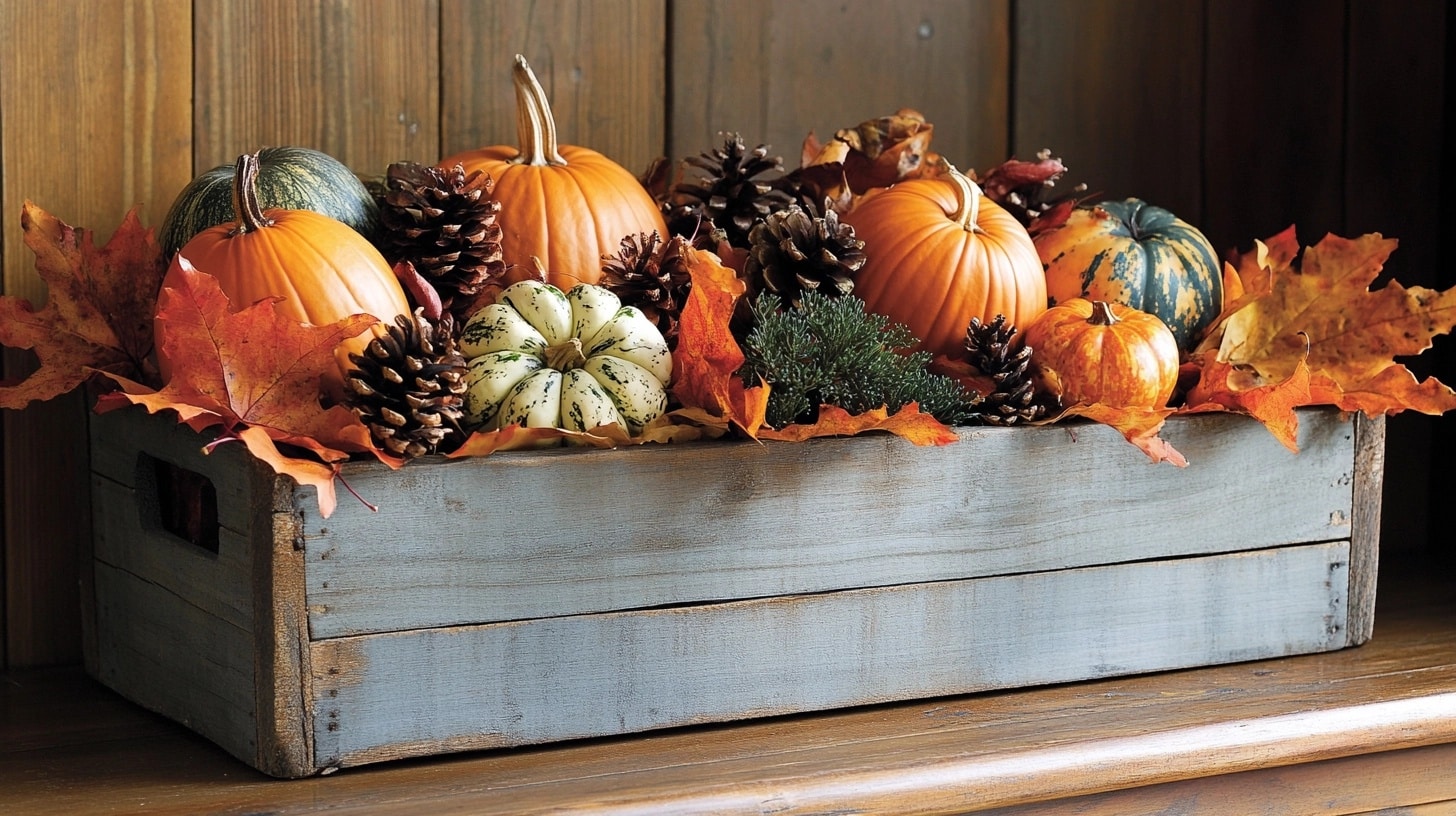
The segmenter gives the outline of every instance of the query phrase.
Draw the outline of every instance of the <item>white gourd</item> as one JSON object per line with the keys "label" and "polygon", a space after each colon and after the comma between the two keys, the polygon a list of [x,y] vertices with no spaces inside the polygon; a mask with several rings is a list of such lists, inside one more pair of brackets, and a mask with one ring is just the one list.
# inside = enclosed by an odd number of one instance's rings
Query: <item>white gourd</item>
{"label": "white gourd", "polygon": [[496,302],[479,309],[468,321],[461,334],[461,348],[469,363],[466,422],[487,429],[519,424],[528,427],[556,427],[581,432],[614,423],[635,435],[665,411],[673,361],[666,342],[657,327],[636,307],[623,307],[615,294],[603,287],[583,283],[564,293],[550,284],[535,280],[516,283],[502,291]]}

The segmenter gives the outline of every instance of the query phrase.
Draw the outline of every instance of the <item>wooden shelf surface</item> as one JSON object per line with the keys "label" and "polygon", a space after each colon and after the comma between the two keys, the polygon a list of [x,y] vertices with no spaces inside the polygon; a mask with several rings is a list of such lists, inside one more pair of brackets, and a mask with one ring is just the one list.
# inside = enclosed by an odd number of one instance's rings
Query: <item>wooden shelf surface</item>
{"label": "wooden shelf surface", "polygon": [[1374,638],[1365,646],[1329,653],[1059,686],[903,703],[531,748],[479,752],[351,769],[326,776],[284,782],[263,776],[182,727],[134,706],[73,669],[16,672],[0,680],[0,814],[148,813],[389,814],[825,814],[1129,814],[1175,812],[1182,814],[1367,813],[1400,806],[1422,815],[1456,812],[1456,584],[1383,580]]}

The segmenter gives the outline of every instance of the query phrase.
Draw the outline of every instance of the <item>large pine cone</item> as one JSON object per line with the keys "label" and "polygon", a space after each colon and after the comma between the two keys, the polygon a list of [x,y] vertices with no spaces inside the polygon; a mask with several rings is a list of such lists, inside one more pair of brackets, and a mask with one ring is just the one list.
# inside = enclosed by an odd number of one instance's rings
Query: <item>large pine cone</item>
{"label": "large pine cone", "polygon": [[481,170],[466,174],[460,164],[448,170],[412,162],[400,162],[389,165],[381,209],[382,236],[380,245],[391,264],[407,261],[438,291],[444,308],[454,311],[467,308],[484,287],[500,278],[506,271],[500,244],[501,229],[496,220],[501,204],[491,197],[494,182]]}
{"label": "large pine cone", "polygon": [[771,291],[788,302],[797,303],[801,291],[816,291],[832,296],[852,294],[855,275],[865,263],[864,242],[856,237],[852,226],[840,223],[836,212],[827,206],[823,216],[815,216],[796,204],[787,209],[772,214],[750,231],[750,245],[744,270],[751,291]]}
{"label": "large pine cone", "polygon": [[417,309],[414,315],[400,315],[393,326],[379,323],[373,327],[374,337],[363,354],[349,355],[356,367],[347,374],[345,404],[361,419],[378,445],[389,453],[407,458],[451,451],[465,440],[466,434],[462,426],[468,364],[456,345],[451,315],[446,313],[438,323],[432,323]]}
{"label": "large pine cone", "polygon": [[671,234],[687,237],[700,246],[714,248],[719,237],[733,247],[745,248],[749,246],[749,234],[754,225],[773,213],[784,209],[793,203],[793,196],[775,187],[774,180],[783,173],[782,158],[768,155],[768,147],[762,144],[749,151],[739,133],[726,134],[723,147],[683,160],[684,176],[689,168],[699,171],[695,179],[681,181],[673,187],[671,198],[664,207],[664,216]]}

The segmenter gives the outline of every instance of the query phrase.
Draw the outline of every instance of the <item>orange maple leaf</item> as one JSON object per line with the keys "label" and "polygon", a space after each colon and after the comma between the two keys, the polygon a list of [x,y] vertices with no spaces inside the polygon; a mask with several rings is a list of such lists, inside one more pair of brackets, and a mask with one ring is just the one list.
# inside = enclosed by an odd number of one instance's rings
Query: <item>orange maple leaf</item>
{"label": "orange maple leaf", "polygon": [[1298,452],[1297,436],[1298,421],[1295,409],[1300,406],[1312,404],[1310,371],[1306,361],[1299,361],[1293,374],[1285,380],[1266,384],[1255,384],[1248,373],[1237,369],[1226,362],[1212,360],[1204,366],[1197,384],[1188,392],[1186,405],[1177,413],[1200,413],[1212,411],[1231,411],[1248,414],[1261,422],[1289,451]]}
{"label": "orange maple leaf", "polygon": [[744,363],[744,354],[729,326],[738,300],[745,291],[745,283],[713,253],[685,246],[682,257],[693,281],[681,314],[677,344],[673,352],[674,369],[672,395],[685,410],[677,415],[691,419],[700,416],[706,424],[723,423],[723,427],[734,426],[753,438],[763,424],[768,392],[768,386],[746,387],[737,373]]}
{"label": "orange maple leaf", "polygon": [[[348,458],[351,452],[371,452],[393,466],[399,464],[375,449],[364,426],[352,412],[340,405],[325,408],[319,401],[319,371],[334,363],[334,351],[340,342],[359,334],[378,321],[371,315],[355,315],[325,326],[311,326],[276,313],[276,299],[266,299],[234,313],[215,278],[195,269],[184,259],[180,286],[163,288],[156,317],[168,323],[164,347],[158,351],[176,362],[170,381],[158,391],[112,374],[123,390],[98,399],[96,410],[103,411],[130,404],[144,405],[151,413],[176,409],[180,420],[198,430],[220,425],[225,438],[238,438],[277,472],[318,488],[320,510],[327,516],[334,508],[333,464]],[[279,443],[311,453],[315,459],[286,454],[274,449]]]}
{"label": "orange maple leaf", "polygon": [[1188,464],[1186,458],[1169,443],[1162,439],[1159,435],[1167,417],[1175,411],[1170,408],[1147,408],[1114,406],[1100,404],[1074,405],[1058,415],[1054,421],[1080,416],[1109,426],[1123,435],[1126,440],[1141,450],[1155,463],[1167,462],[1182,468]]}
{"label": "orange maple leaf", "polygon": [[905,405],[892,416],[884,406],[854,416],[834,405],[821,405],[817,419],[813,424],[790,424],[778,429],[767,427],[760,430],[759,439],[798,442],[817,437],[840,436],[851,436],[873,431],[885,431],[901,437],[917,445],[947,445],[958,440],[956,433],[930,415],[920,411],[918,404],[912,402]]}
{"label": "orange maple leaf", "polygon": [[[1432,379],[1420,382],[1393,358],[1417,355],[1431,347],[1433,337],[1456,327],[1456,288],[1441,292],[1392,282],[1377,290],[1369,289],[1397,242],[1374,233],[1351,239],[1330,235],[1300,253],[1291,227],[1235,261],[1234,266],[1244,292],[1226,307],[1195,353],[1210,372],[1188,403],[1193,410],[1203,401],[1241,408],[1260,417],[1284,415],[1285,404],[1267,410],[1256,405],[1266,397],[1285,403],[1291,392],[1261,389],[1296,379],[1301,365],[1309,368],[1308,404],[1328,404],[1373,415],[1410,409],[1437,415],[1456,407],[1456,392]],[[1220,378],[1225,369],[1213,367],[1213,362],[1224,363],[1239,376]]]}
{"label": "orange maple leaf", "polygon": [[34,401],[45,401],[75,389],[97,372],[108,372],[136,379],[154,378],[156,370],[148,360],[152,349],[152,321],[156,292],[166,268],[152,230],[143,228],[133,207],[104,247],[97,249],[90,231],[75,229],[26,200],[21,215],[24,242],[35,255],[37,271],[48,288],[47,304],[39,310],[20,296],[0,296],[0,344],[19,349],[34,349],[40,366],[21,382],[0,384],[0,408],[19,409]]}

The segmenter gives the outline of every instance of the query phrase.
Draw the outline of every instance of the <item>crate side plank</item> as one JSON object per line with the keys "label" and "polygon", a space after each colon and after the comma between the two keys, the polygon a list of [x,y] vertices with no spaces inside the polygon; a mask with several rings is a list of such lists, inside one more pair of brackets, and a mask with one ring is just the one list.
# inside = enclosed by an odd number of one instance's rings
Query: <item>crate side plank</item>
{"label": "crate side plank", "polygon": [[255,600],[257,681],[255,687],[258,727],[257,768],[277,777],[299,777],[314,772],[312,698],[303,557],[298,545],[298,514],[281,512],[272,514],[271,546],[266,555],[255,559],[252,586]]}
{"label": "crate side plank", "polygon": [[249,536],[227,528],[219,529],[219,552],[213,553],[193,545],[158,527],[146,523],[139,517],[137,492],[130,488],[93,474],[92,485],[95,524],[93,534],[95,560],[138,574],[178,595],[191,603],[240,627],[251,627],[254,614],[254,595],[250,583],[245,579],[251,570]]}
{"label": "crate side plank", "polygon": [[1369,418],[1362,415],[1357,418],[1352,528],[1351,536],[1352,546],[1350,565],[1350,623],[1347,630],[1350,645],[1359,645],[1369,640],[1373,633],[1379,556],[1386,441],[1386,417]]}
{"label": "crate side plank", "polygon": [[1333,649],[1345,646],[1348,542],[1334,542],[1251,552],[728,603],[353,637],[314,642],[312,656],[317,762],[323,768],[461,750],[633,732],[654,728],[1211,664]]}
{"label": "crate side plank", "polygon": [[1261,424],[1243,417],[1203,416],[1170,421],[1165,436],[1191,459],[1187,468],[1151,464],[1117,433],[1101,425],[1003,429],[962,429],[962,441],[942,448],[920,448],[888,435],[767,445],[747,443],[511,454],[453,463],[416,463],[398,472],[369,466],[348,471],[350,484],[383,509],[374,514],[345,500],[329,520],[316,517],[308,490],[298,492],[306,527],[311,628],[316,638],[365,633],[1013,573],[1350,538],[1354,425],[1331,411],[1301,412],[1301,453],[1287,452]]}
{"label": "crate side plank", "polygon": [[104,563],[95,564],[98,647],[97,679],[131,701],[182,723],[250,765],[257,764],[257,712],[255,704],[255,641],[251,632],[204,611],[155,584]]}

